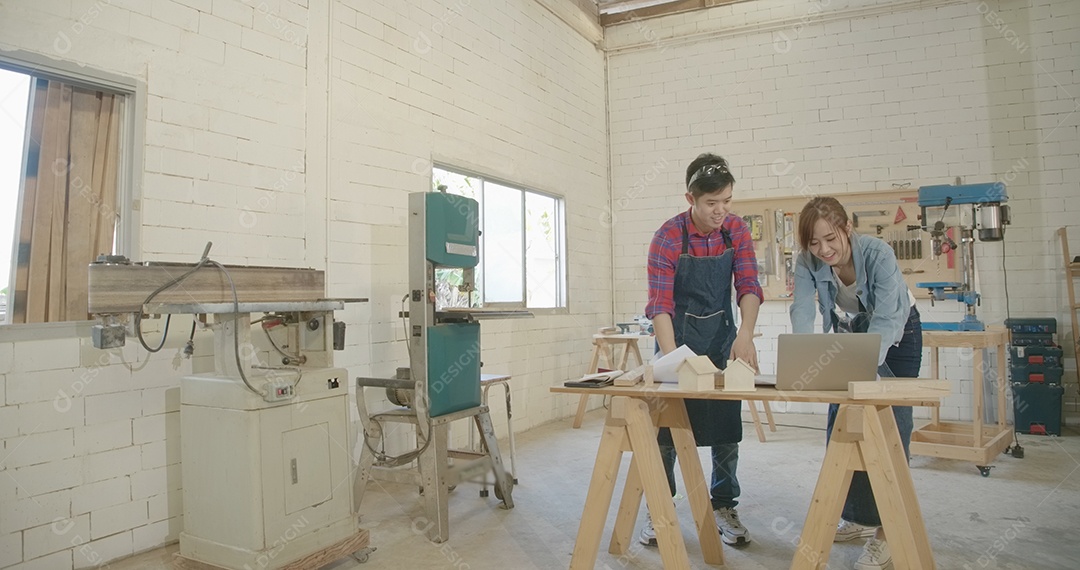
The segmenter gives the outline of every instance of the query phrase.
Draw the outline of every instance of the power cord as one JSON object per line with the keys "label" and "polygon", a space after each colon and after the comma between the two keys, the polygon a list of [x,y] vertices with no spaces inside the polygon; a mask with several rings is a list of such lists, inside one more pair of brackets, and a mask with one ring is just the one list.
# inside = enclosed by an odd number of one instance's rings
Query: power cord
{"label": "power cord", "polygon": [[[229,273],[222,264],[212,260],[208,257],[213,242],[208,242],[198,263],[182,275],[169,281],[156,289],[143,301],[143,307],[149,304],[152,299],[165,290],[180,284],[200,269],[208,265],[213,265],[223,273],[228,280],[233,298],[234,314],[239,314],[239,307],[238,296],[234,281]],[[155,348],[150,348],[143,337],[141,328],[142,314],[142,307],[135,315],[135,327],[138,338],[143,347],[151,353],[155,353],[161,350],[167,336],[169,323],[171,315],[166,318],[165,328],[160,344]],[[244,372],[240,359],[238,334],[233,334],[234,342],[234,357],[240,377],[248,389],[261,397],[265,397],[265,393],[257,389],[252,385]]]}
{"label": "power cord", "polygon": [[[1006,245],[1004,237],[1001,241],[1002,247],[1002,263],[1006,310],[1007,320],[1011,319],[1011,315],[1009,299],[1007,270],[1006,257]],[[1011,447],[1006,449],[1006,452],[1017,458],[1024,458],[1024,449],[1020,444],[1018,438],[1018,433],[1016,429],[1014,416],[1014,428],[1013,430],[1014,442]],[[999,410],[999,414],[1005,414],[1006,410]],[[999,371],[999,375],[1004,375],[1006,371]]]}

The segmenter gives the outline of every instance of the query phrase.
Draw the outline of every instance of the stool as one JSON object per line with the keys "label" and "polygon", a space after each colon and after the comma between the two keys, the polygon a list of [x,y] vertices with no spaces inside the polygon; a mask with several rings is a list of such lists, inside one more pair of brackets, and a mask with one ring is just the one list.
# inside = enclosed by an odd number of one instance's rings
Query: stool
{"label": "stool", "polygon": [[[612,335],[594,334],[593,339],[594,350],[586,374],[597,373],[601,352],[603,352],[607,368],[627,371],[628,358],[630,354],[634,355],[639,366],[644,364],[643,359],[638,347],[638,340],[642,338],[650,338],[646,335],[625,333]],[[573,424],[574,429],[580,428],[587,410],[588,394],[581,394],[576,415]],[[619,365],[615,367],[615,348],[621,345],[623,349]]]}
{"label": "stool", "polygon": [[[514,486],[518,484],[516,474],[516,456],[514,434],[512,423],[511,389],[509,385],[510,375],[494,374],[481,374],[482,400],[482,405],[488,407],[488,392],[493,385],[502,385],[505,392],[505,397],[509,443],[511,475]],[[476,450],[475,438],[476,430],[469,430],[469,449]],[[480,495],[485,498],[488,494],[486,478],[482,484]]]}

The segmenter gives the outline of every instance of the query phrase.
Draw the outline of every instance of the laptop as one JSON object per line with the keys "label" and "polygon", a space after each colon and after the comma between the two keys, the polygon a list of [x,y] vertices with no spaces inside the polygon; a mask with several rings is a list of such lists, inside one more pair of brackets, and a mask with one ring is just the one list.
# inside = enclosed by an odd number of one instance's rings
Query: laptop
{"label": "laptop", "polygon": [[776,386],[778,390],[800,391],[805,390],[847,390],[850,381],[876,381],[881,335],[876,333],[820,333],[816,334],[779,334],[778,339]]}

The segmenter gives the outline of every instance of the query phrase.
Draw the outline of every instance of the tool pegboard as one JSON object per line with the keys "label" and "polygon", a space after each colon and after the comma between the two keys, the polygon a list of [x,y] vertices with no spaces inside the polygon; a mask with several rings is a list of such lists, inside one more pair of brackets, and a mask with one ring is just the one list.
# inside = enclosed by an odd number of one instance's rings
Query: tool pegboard
{"label": "tool pegboard", "polygon": [[[921,282],[960,281],[960,254],[952,252],[933,258],[928,233],[918,230],[909,230],[908,226],[922,225],[920,208],[917,203],[917,189],[831,195],[844,206],[858,233],[884,240],[894,252],[909,287],[917,298],[926,295],[915,284]],[[733,201],[733,214],[742,217],[750,227],[758,263],[760,280],[767,300],[783,300],[792,298],[795,260],[799,250],[797,235],[799,213],[811,196]],[[949,235],[958,241],[959,235],[955,228],[949,228]]]}

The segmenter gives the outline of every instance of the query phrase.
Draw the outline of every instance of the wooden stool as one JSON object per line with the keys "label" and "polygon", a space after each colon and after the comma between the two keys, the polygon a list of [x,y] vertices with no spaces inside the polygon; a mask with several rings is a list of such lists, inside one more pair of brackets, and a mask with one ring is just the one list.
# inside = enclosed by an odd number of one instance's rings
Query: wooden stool
{"label": "wooden stool", "polygon": [[[635,357],[639,366],[644,364],[643,359],[638,347],[638,340],[642,338],[651,338],[646,335],[625,333],[611,335],[593,334],[593,341],[594,350],[586,374],[592,374],[597,372],[601,353],[604,355],[606,367],[610,369],[616,369],[627,371],[628,357],[632,353]],[[576,429],[581,427],[584,416],[587,410],[588,394],[581,394],[578,407],[572,427]],[[617,367],[615,365],[615,350],[620,344],[623,348],[621,358]]]}

